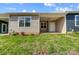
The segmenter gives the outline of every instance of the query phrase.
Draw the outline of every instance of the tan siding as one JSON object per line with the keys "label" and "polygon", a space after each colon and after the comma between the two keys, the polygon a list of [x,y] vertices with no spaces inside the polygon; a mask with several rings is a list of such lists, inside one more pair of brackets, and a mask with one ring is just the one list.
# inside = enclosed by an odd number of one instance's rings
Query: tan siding
{"label": "tan siding", "polygon": [[[30,27],[19,27],[19,21],[17,16],[11,16],[9,22],[9,33],[15,31],[15,32],[19,32],[32,33],[39,33],[40,32],[39,25],[39,17],[37,16],[32,16],[31,24]],[[10,21],[14,19],[17,19],[17,21]]]}

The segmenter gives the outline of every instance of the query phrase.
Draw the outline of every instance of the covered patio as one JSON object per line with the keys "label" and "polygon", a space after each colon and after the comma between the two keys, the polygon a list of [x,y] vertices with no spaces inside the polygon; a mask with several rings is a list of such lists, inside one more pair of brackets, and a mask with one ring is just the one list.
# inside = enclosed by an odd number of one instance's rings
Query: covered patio
{"label": "covered patio", "polygon": [[66,25],[65,14],[61,13],[56,13],[58,14],[54,13],[56,14],[40,14],[40,32],[43,33],[65,33],[66,31]]}

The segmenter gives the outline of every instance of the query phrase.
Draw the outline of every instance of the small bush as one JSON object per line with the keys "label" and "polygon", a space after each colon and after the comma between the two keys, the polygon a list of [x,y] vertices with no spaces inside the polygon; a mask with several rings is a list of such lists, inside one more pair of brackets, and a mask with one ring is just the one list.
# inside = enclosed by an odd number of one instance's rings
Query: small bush
{"label": "small bush", "polygon": [[14,32],[13,30],[12,35],[16,36],[14,35],[17,35],[15,31]]}
{"label": "small bush", "polygon": [[14,32],[10,33],[9,34],[9,35],[13,35],[14,36],[19,35],[19,32],[12,31]]}
{"label": "small bush", "polygon": [[29,34],[33,36],[36,34],[31,33],[33,34]]}
{"label": "small bush", "polygon": [[26,34],[23,32],[21,32],[21,35],[25,36]]}
{"label": "small bush", "polygon": [[16,35],[19,35],[19,32],[16,32]]}

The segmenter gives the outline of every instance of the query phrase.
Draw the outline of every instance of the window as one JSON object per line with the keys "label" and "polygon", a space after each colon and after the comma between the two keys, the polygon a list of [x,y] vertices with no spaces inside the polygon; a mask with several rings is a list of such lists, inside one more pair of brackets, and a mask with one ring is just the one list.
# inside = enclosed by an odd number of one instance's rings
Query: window
{"label": "window", "polygon": [[19,27],[29,27],[30,25],[30,21],[31,17],[29,16],[19,16]]}
{"label": "window", "polygon": [[41,22],[41,28],[47,28],[47,22]]}
{"label": "window", "polygon": [[19,22],[19,26],[22,27],[24,27],[24,20],[21,19]]}
{"label": "window", "polygon": [[75,26],[79,26],[79,15],[76,15],[75,18]]}
{"label": "window", "polygon": [[30,18],[25,18],[25,27],[28,26],[26,27],[30,26]]}

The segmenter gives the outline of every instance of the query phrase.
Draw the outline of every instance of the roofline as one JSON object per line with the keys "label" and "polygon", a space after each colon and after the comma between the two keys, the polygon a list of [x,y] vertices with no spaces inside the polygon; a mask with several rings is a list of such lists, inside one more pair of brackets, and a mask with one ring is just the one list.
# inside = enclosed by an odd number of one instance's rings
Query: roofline
{"label": "roofline", "polygon": [[20,13],[24,14],[28,13],[29,14],[56,14],[61,13],[62,14],[73,13],[79,13],[79,11],[69,11],[61,12],[63,11],[59,12],[61,11],[57,12],[17,12],[5,13],[8,14],[22,14]]}
{"label": "roofline", "polygon": [[0,14],[9,14],[7,15],[12,14],[27,14],[25,13],[30,14],[55,14],[62,13],[60,14],[72,13],[79,13],[79,11],[68,11],[62,12],[58,11],[60,12],[13,12],[1,13]]}
{"label": "roofline", "polygon": [[21,13],[26,14],[26,13],[33,14],[47,14],[58,13],[64,13],[66,12],[12,12],[7,14],[16,14],[17,13],[17,14]]}

